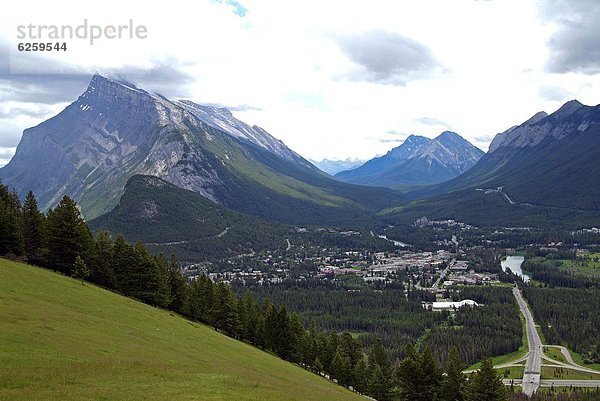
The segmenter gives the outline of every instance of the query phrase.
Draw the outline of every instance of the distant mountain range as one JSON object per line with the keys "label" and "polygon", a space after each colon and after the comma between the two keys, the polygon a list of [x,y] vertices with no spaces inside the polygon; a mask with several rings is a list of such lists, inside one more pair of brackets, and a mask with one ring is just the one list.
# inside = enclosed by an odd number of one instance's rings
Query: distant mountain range
{"label": "distant mountain range", "polygon": [[325,158],[320,161],[316,161],[311,159],[310,162],[317,167],[322,171],[332,176],[342,171],[353,169],[363,164],[365,160],[356,159],[348,158],[344,160],[332,160]]}
{"label": "distant mountain range", "polygon": [[[398,216],[431,215],[483,221],[511,216],[503,222],[507,225],[526,225],[525,218],[533,225],[551,219],[558,223],[576,222],[587,226],[600,223],[600,145],[600,106],[586,106],[573,99],[550,115],[540,111],[523,123],[496,135],[490,146],[490,151],[482,157],[476,165],[459,177],[435,186],[414,191],[408,195],[415,199],[429,198],[397,211]],[[493,203],[502,204],[501,208],[492,207]]]}
{"label": "distant mountain range", "polygon": [[91,219],[108,212],[117,205],[129,178],[139,174],[159,177],[181,188],[195,192],[223,206],[253,215],[290,223],[356,223],[371,212],[403,200],[402,194],[388,190],[373,190],[333,180],[260,127],[248,125],[234,118],[229,110],[196,104],[189,101],[172,101],[160,95],[149,93],[128,82],[94,75],[85,93],[60,113],[35,127],[25,130],[15,155],[8,165],[0,169],[0,178],[22,196],[29,190],[33,190],[43,208],[53,207],[63,195],[68,194],[79,202],[86,218]]}
{"label": "distant mountain range", "polygon": [[[212,252],[222,245],[234,253],[257,246],[254,241],[280,244],[283,227],[272,222],[299,225],[331,225],[360,227],[410,222],[419,217],[452,218],[474,224],[543,225],[551,221],[561,224],[600,225],[600,106],[589,107],[572,100],[550,115],[540,112],[494,137],[487,155],[454,132],[444,132],[434,139],[410,135],[402,145],[353,169],[337,173],[334,180],[260,127],[249,125],[235,118],[229,110],[183,101],[173,101],[120,80],[94,75],[85,93],[56,116],[25,131],[12,160],[0,170],[1,182],[16,190],[22,199],[27,191],[34,190],[41,208],[50,209],[66,194],[76,199],[93,227],[126,233],[130,240],[142,239],[156,247],[168,247],[167,243],[184,241]],[[271,231],[273,235],[258,236],[255,228]],[[195,249],[180,250],[201,257]],[[217,236],[231,226],[225,235]]]}
{"label": "distant mountain range", "polygon": [[403,188],[435,184],[455,178],[469,169],[483,156],[484,152],[473,145],[459,135],[453,132],[445,131],[434,139],[430,139],[422,136],[411,135],[399,146],[391,150],[383,156],[368,161],[358,168],[336,174],[336,178],[345,182],[373,186],[383,186],[393,188]]}

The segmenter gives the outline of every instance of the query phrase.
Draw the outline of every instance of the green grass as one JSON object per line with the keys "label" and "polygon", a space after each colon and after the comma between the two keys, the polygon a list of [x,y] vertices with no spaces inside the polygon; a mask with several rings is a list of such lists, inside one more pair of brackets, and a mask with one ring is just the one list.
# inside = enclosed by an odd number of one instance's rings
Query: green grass
{"label": "green grass", "polygon": [[[522,341],[521,345],[517,351],[508,354],[492,357],[491,359],[494,365],[495,366],[512,362],[517,360],[523,357],[527,354],[528,350],[528,344],[527,340],[525,320],[522,314],[520,312],[519,316],[522,324]],[[481,361],[480,361],[468,367],[466,370],[475,370],[481,368]],[[498,371],[502,372],[503,368]]]}
{"label": "green grass", "polygon": [[582,355],[567,348],[568,351],[575,362],[579,365],[590,369],[594,369],[600,371],[600,363],[592,364],[588,364],[584,362],[584,359]]}
{"label": "green grass", "polygon": [[521,366],[516,366],[505,368],[498,369],[498,375],[504,379],[522,379],[524,375],[524,371],[525,367],[523,365]]}
{"label": "green grass", "polygon": [[363,398],[305,370],[246,344],[217,333],[212,328],[191,322],[167,311],[154,308],[105,290],[35,267],[0,259],[0,400],[262,400],[358,400]]}
{"label": "green grass", "polygon": [[595,374],[584,372],[579,371],[566,368],[560,368],[556,367],[542,366],[541,377],[542,380],[546,379],[569,380],[600,380],[600,374]]}
{"label": "green grass", "polygon": [[596,277],[600,276],[600,253],[593,253],[588,255],[582,256],[575,260],[561,260],[557,261],[557,263],[561,269],[578,274],[584,275],[590,277]]}
{"label": "green grass", "polygon": [[569,363],[563,355],[560,349],[552,347],[544,347],[543,350],[545,355],[551,359],[561,362],[565,363]]}
{"label": "green grass", "polygon": [[[559,349],[554,347],[544,347],[544,354],[548,357],[554,360],[561,362],[568,363],[568,362]],[[590,364],[584,363],[583,357],[579,354],[567,348],[567,349],[575,363],[586,368],[598,370],[600,374],[600,364]]]}
{"label": "green grass", "polygon": [[538,334],[540,338],[542,344],[547,344],[545,337],[542,330],[540,326],[536,324],[535,327]]}

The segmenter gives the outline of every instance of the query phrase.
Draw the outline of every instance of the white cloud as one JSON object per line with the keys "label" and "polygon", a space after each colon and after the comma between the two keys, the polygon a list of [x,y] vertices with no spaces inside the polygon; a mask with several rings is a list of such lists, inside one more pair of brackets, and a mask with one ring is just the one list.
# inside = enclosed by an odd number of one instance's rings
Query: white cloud
{"label": "white cloud", "polygon": [[1,167],[8,163],[14,154],[17,148],[13,147],[1,147],[0,145],[0,167]]}
{"label": "white cloud", "polygon": [[[448,127],[485,149],[492,135],[528,118],[539,110],[551,111],[558,108],[564,94],[589,104],[598,104],[600,76],[575,72],[560,74],[545,71],[553,49],[549,43],[558,28],[548,22],[548,10],[541,12],[536,0],[476,1],[455,2],[439,1],[306,1],[284,2],[276,0],[202,1],[171,0],[166,6],[107,0],[100,7],[83,2],[75,3],[59,0],[48,2],[38,0],[19,11],[5,9],[0,19],[0,38],[10,42],[12,72],[41,73],[52,66],[54,73],[75,71],[85,75],[97,71],[133,71],[132,80],[168,96],[189,97],[195,101],[237,106],[236,116],[252,124],[260,125],[302,154],[313,159],[354,157],[363,159],[385,152],[394,146],[388,130],[433,137]],[[46,54],[47,62],[22,63],[22,58],[31,54],[16,54],[15,28],[17,24],[79,24],[84,17],[97,24],[121,24],[131,19],[148,27],[148,39],[99,42],[93,46],[74,40],[67,52]],[[78,83],[39,97],[52,107],[72,97]],[[416,52],[396,51],[393,59],[377,54],[373,61],[364,46],[386,50],[392,44],[392,50],[411,43]],[[10,117],[0,122],[22,130],[29,122]],[[373,44],[371,35],[356,48],[356,39],[368,32],[384,32]],[[402,85],[387,85],[389,76],[399,78]],[[0,103],[8,91],[0,85]],[[355,38],[341,46],[340,38]],[[372,74],[355,74],[359,68]],[[34,99],[14,99],[35,104]]]}

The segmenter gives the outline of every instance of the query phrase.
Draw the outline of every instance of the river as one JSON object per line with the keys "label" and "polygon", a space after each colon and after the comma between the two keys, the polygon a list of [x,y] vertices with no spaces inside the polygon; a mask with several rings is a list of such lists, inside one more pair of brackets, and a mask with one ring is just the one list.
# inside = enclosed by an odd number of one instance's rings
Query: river
{"label": "river", "polygon": [[524,282],[528,282],[531,277],[522,271],[521,266],[524,260],[524,256],[507,256],[503,261],[502,259],[501,265],[504,271],[509,269],[516,275],[520,276]]}
{"label": "river", "polygon": [[392,243],[396,246],[401,247],[409,247],[410,245],[403,242],[388,239],[386,235],[376,235],[380,238],[388,241]]}

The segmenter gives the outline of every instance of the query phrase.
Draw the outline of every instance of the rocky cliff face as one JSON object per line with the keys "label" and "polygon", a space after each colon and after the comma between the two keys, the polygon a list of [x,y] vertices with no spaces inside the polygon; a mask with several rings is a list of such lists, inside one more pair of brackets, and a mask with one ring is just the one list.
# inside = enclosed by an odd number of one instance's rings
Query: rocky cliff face
{"label": "rocky cliff face", "polygon": [[[202,124],[185,110],[159,96],[151,94],[128,83],[110,79],[95,74],[84,94],[56,116],[35,127],[25,130],[23,137],[11,162],[0,171],[3,180],[21,192],[31,189],[39,196],[40,205],[45,208],[51,207],[66,193],[79,200],[87,215],[94,216],[110,209],[116,202],[128,177],[134,173],[155,175],[214,199],[213,186],[219,183],[219,178],[202,153],[188,153],[194,142],[192,137],[181,134],[191,126],[201,130]],[[191,174],[181,174],[189,163],[205,167]]]}
{"label": "rocky cliff face", "polygon": [[247,141],[267,150],[272,153],[282,158],[293,162],[297,162],[307,166],[311,165],[306,160],[290,149],[280,140],[275,138],[262,128],[255,125],[251,126],[233,117],[231,111],[226,108],[220,108],[212,106],[202,105],[186,100],[181,100],[176,103],[205,123],[214,128],[225,132],[236,138]]}
{"label": "rocky cliff face", "polygon": [[550,115],[542,111],[537,113],[528,120],[522,124],[497,135],[490,145],[489,152],[491,153],[503,147],[519,148],[536,146],[547,138],[560,139],[571,133],[584,131],[590,126],[591,120],[586,115],[592,107],[581,104],[578,100],[571,100],[563,105],[560,109]]}

